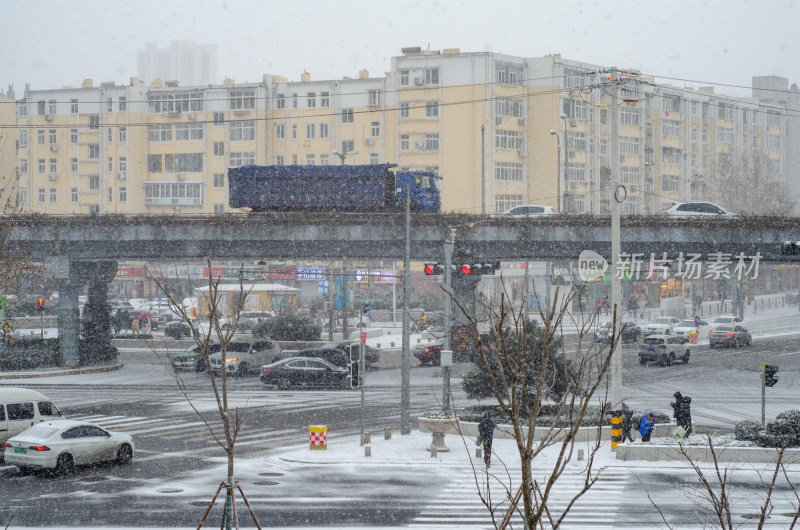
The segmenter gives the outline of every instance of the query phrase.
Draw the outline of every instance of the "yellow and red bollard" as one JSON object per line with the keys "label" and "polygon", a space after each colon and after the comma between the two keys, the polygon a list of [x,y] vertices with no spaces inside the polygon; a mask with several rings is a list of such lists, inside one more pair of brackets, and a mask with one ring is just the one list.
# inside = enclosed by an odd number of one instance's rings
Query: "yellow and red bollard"
{"label": "yellow and red bollard", "polygon": [[327,450],[327,425],[309,425],[310,435],[310,450]]}
{"label": "yellow and red bollard", "polygon": [[622,441],[622,429],[621,425],[622,421],[622,410],[615,410],[611,412],[611,447],[614,451],[617,445]]}

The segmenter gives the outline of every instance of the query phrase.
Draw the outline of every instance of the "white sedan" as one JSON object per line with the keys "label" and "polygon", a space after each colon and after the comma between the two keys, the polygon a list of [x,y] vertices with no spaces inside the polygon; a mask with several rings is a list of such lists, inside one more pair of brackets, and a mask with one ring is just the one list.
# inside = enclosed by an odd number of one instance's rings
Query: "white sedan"
{"label": "white sedan", "polygon": [[22,470],[38,468],[50,469],[62,474],[71,472],[75,465],[87,465],[101,462],[114,461],[120,464],[131,463],[134,453],[134,444],[130,434],[110,432],[94,424],[71,420],[56,420],[39,423],[11,438],[5,444],[5,462],[17,466]]}
{"label": "white sedan", "polygon": [[711,326],[707,320],[700,320],[699,327],[696,326],[694,319],[687,319],[680,322],[672,331],[673,334],[684,339],[688,339],[691,332],[698,332],[698,339],[706,339],[711,328]]}
{"label": "white sedan", "polygon": [[643,331],[645,336],[653,334],[662,334],[667,335],[671,334],[673,329],[681,322],[677,317],[658,317],[644,327]]}

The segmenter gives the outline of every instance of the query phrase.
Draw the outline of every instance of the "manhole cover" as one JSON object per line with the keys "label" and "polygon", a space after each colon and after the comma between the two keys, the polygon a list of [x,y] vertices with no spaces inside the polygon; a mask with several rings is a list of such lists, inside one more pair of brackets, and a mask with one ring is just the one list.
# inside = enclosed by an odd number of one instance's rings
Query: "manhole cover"
{"label": "manhole cover", "polygon": [[96,477],[86,477],[81,480],[84,482],[89,482],[91,483],[104,481],[108,479],[108,477],[98,476]]}
{"label": "manhole cover", "polygon": [[257,481],[252,484],[257,485],[263,485],[265,486],[278,485],[279,483],[275,481]]}
{"label": "manhole cover", "polygon": [[260,473],[259,476],[272,477],[276,477],[283,476],[283,473],[273,472],[267,472],[263,473]]}
{"label": "manhole cover", "polygon": [[155,490],[160,493],[178,493],[184,491],[183,489],[173,488],[162,488],[162,489]]}

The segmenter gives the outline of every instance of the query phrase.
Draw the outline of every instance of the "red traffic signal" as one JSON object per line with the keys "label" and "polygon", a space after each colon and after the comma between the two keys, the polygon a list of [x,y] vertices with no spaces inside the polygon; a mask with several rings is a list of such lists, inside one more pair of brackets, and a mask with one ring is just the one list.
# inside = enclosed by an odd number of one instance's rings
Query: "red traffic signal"
{"label": "red traffic signal", "polygon": [[442,265],[438,263],[426,263],[423,270],[426,275],[440,275],[444,273],[444,269]]}
{"label": "red traffic signal", "polygon": [[39,298],[37,301],[37,306],[40,311],[44,310],[44,308],[45,302],[43,298]]}

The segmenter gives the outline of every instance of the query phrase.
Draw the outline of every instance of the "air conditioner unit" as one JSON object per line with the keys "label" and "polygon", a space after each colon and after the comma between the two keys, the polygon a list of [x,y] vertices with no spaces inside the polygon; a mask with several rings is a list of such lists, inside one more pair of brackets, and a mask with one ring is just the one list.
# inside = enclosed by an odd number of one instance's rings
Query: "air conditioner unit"
{"label": "air conditioner unit", "polygon": [[500,116],[496,116],[495,119],[495,124],[497,125],[501,125],[503,121],[503,118]]}
{"label": "air conditioner unit", "polygon": [[420,140],[416,140],[414,143],[414,144],[416,148],[420,149],[423,147],[424,143],[424,142]]}
{"label": "air conditioner unit", "polygon": [[416,77],[415,79],[414,77],[414,83],[419,86],[424,85],[424,78],[420,77]]}
{"label": "air conditioner unit", "polygon": [[176,176],[177,180],[182,181],[184,181],[186,178],[185,174],[181,173],[177,173]]}
{"label": "air conditioner unit", "polygon": [[45,114],[44,117],[46,121],[53,121],[54,118],[52,114]]}
{"label": "air conditioner unit", "polygon": [[518,150],[518,156],[521,158],[525,158],[526,154],[527,153],[523,150]]}
{"label": "air conditioner unit", "polygon": [[366,138],[364,141],[365,145],[369,146],[373,146],[374,144],[374,139],[372,138]]}
{"label": "air conditioner unit", "polygon": [[568,153],[568,157],[571,158],[575,158],[576,154],[577,153],[573,150],[569,150]]}
{"label": "air conditioner unit", "polygon": [[570,120],[570,126],[573,127],[577,127],[578,123],[576,118],[575,120],[574,118]]}
{"label": "air conditioner unit", "polygon": [[191,112],[187,113],[187,119],[190,120],[194,120],[196,119],[196,115],[194,112]]}
{"label": "air conditioner unit", "polygon": [[525,121],[524,118],[519,118],[518,120],[518,124],[521,126],[523,126],[525,125]]}
{"label": "air conditioner unit", "polygon": [[123,172],[118,172],[116,175],[116,179],[120,180],[124,180],[126,178],[126,174]]}
{"label": "air conditioner unit", "polygon": [[56,181],[57,177],[57,174],[55,173],[51,173],[48,175],[48,179],[51,181]]}
{"label": "air conditioner unit", "polygon": [[59,147],[55,144],[51,144],[50,147],[50,151],[53,152],[57,152],[58,148]]}

